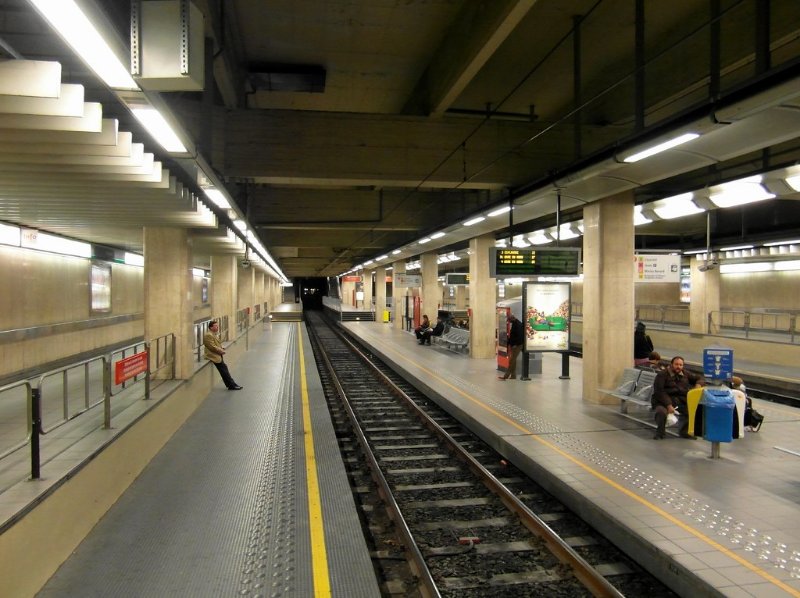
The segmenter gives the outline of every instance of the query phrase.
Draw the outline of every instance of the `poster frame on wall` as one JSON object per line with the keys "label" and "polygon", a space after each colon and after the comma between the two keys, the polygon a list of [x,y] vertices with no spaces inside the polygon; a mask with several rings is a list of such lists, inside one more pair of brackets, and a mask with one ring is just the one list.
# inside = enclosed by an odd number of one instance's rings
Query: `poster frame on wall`
{"label": "poster frame on wall", "polygon": [[96,315],[107,314],[111,313],[112,303],[111,287],[112,281],[112,269],[110,264],[98,261],[90,261],[89,275],[90,297],[90,315]]}
{"label": "poster frame on wall", "polygon": [[[524,351],[529,352],[562,352],[569,351],[571,342],[571,290],[572,286],[570,282],[523,282],[523,321],[525,328],[525,344]],[[532,314],[531,309],[541,313],[539,324],[532,321]],[[562,314],[565,306],[566,314]]]}

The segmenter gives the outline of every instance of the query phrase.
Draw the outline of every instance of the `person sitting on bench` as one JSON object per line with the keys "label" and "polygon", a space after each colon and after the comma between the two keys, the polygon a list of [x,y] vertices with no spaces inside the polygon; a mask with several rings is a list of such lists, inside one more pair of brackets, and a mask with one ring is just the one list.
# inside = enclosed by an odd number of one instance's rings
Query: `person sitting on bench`
{"label": "person sitting on bench", "polygon": [[441,317],[437,317],[437,322],[435,327],[427,329],[421,332],[420,337],[420,344],[424,344],[431,345],[431,336],[441,336],[444,331],[444,323]]}

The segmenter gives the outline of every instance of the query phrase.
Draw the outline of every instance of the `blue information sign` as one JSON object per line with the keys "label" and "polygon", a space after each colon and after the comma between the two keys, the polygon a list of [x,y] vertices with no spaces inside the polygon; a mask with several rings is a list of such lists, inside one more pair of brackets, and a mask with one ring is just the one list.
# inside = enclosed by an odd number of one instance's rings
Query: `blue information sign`
{"label": "blue information sign", "polygon": [[708,348],[703,350],[703,369],[704,377],[708,379],[721,380],[729,380],[733,374],[733,350],[724,348]]}

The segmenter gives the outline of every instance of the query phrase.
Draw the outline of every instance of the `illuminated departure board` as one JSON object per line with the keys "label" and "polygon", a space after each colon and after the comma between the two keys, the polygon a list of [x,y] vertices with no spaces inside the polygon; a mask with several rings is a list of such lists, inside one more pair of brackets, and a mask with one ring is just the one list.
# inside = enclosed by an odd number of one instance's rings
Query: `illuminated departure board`
{"label": "illuminated departure board", "polygon": [[445,284],[453,286],[464,285],[469,285],[469,273],[446,273],[445,278]]}
{"label": "illuminated departure board", "polygon": [[490,276],[530,276],[534,275],[549,276],[575,276],[579,274],[580,260],[580,248],[535,248],[490,248]]}

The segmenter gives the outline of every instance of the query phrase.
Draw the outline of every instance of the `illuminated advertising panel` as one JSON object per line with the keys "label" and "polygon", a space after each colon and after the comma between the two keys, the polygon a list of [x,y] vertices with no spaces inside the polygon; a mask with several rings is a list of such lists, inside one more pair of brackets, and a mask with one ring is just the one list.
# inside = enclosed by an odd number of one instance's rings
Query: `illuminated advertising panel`
{"label": "illuminated advertising panel", "polygon": [[523,284],[523,298],[525,333],[525,350],[538,352],[551,351],[568,351],[570,344],[570,315],[571,287],[570,283],[532,282]]}

